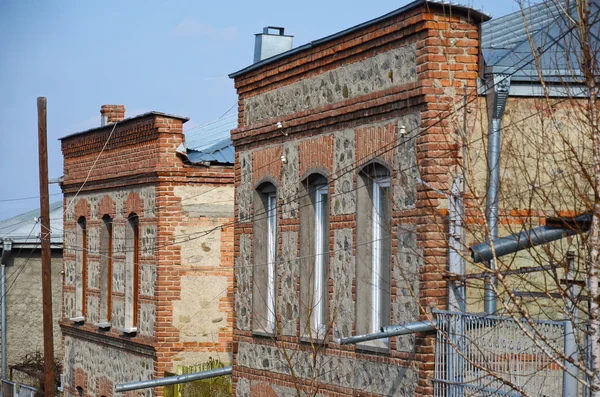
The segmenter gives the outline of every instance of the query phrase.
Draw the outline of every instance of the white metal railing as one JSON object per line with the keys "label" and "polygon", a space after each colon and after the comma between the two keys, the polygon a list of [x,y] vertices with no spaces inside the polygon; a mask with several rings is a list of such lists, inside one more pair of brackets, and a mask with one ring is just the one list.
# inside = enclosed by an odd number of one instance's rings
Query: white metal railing
{"label": "white metal railing", "polygon": [[[438,329],[436,341],[434,392],[435,397],[492,396],[521,396],[520,389],[528,395],[542,397],[563,396],[563,372],[553,357],[553,352],[564,352],[565,323],[554,321],[535,321],[535,330],[525,321],[518,323],[511,318],[481,314],[472,314],[436,311]],[[533,335],[533,339],[526,334]]]}

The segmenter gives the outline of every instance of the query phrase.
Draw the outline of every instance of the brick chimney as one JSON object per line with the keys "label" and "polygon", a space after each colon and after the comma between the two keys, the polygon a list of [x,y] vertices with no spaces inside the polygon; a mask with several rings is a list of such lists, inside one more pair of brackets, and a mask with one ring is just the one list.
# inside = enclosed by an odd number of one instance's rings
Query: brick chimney
{"label": "brick chimney", "polygon": [[100,110],[101,116],[101,124],[102,126],[123,120],[125,117],[125,109],[124,105],[110,105],[102,105]]}

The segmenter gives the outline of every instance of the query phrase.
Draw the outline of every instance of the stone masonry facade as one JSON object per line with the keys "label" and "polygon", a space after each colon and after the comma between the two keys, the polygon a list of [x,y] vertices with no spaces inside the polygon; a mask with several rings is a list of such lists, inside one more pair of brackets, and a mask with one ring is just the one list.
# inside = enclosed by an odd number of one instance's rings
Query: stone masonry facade
{"label": "stone masonry facade", "polygon": [[[186,118],[153,112],[124,120],[124,106],[104,105],[101,111],[108,124],[61,139],[64,162],[64,249],[61,327],[64,351],[65,396],[78,396],[80,391],[89,397],[113,396],[116,384],[163,377],[176,371],[177,366],[204,363],[209,357],[231,363],[233,316],[233,227],[233,166],[216,164],[195,166],[185,163],[175,150],[183,143],[183,124]],[[164,390],[157,388],[125,393],[126,396],[162,396]],[[137,233],[128,233],[131,214],[136,214]],[[110,239],[103,236],[106,219],[111,223]],[[80,229],[85,218],[85,243]],[[129,266],[132,260],[137,262],[135,267]],[[85,304],[82,316],[81,298]]]}
{"label": "stone masonry facade", "polygon": [[[452,173],[460,158],[447,118],[465,86],[471,91],[477,86],[480,16],[463,9],[449,13],[439,5],[418,3],[412,8],[281,58],[233,75],[238,95],[238,128],[231,133],[236,150],[235,175],[235,304],[233,378],[234,396],[282,396],[312,393],[321,396],[425,396],[433,394],[434,336],[421,334],[392,338],[386,351],[374,351],[351,345],[340,346],[335,340],[357,334],[357,225],[358,177],[363,166],[376,163],[391,171],[391,276],[389,324],[401,324],[425,318],[433,308],[445,309],[447,283],[444,275],[447,264],[447,199],[418,181],[448,192]],[[301,182],[314,173],[326,177],[329,195],[327,302],[330,331],[320,344],[302,338],[300,321],[301,301],[300,275],[302,234],[312,232],[300,229]],[[277,331],[268,336],[254,332],[253,321],[253,267],[264,265],[255,261],[253,250],[262,241],[256,241],[255,219],[260,217],[254,193],[265,181],[277,187],[277,256],[275,280],[275,314]]]}

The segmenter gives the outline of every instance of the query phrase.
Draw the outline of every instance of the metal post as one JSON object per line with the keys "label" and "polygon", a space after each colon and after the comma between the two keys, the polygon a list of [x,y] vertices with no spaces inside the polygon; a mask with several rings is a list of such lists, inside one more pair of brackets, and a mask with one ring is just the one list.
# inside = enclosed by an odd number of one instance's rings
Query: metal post
{"label": "metal post", "polygon": [[[575,256],[574,252],[570,251],[567,254],[567,261],[568,267],[567,282],[569,282],[568,291],[568,311],[571,315],[573,320],[567,319],[564,326],[564,352],[565,356],[571,358],[576,362],[578,361],[578,350],[574,332],[574,324],[577,324],[579,315],[576,303],[579,295],[579,286],[573,282],[575,279],[575,273],[574,262]],[[563,397],[578,397],[578,368],[573,364],[565,360],[564,362],[565,368],[569,371],[563,370]]]}
{"label": "metal post", "polygon": [[179,384],[199,380],[232,374],[232,366],[220,368],[205,371],[188,374],[174,376],[157,379],[148,380],[116,385],[115,391],[118,393],[127,391],[150,388],[169,385]]}
{"label": "metal post", "polygon": [[54,357],[53,334],[52,305],[51,270],[50,233],[48,179],[47,142],[46,97],[37,97],[38,121],[38,141],[39,163],[40,206],[41,228],[41,248],[42,270],[42,290],[43,312],[44,356],[44,371],[45,375],[44,390],[45,397],[55,397],[55,378]]}

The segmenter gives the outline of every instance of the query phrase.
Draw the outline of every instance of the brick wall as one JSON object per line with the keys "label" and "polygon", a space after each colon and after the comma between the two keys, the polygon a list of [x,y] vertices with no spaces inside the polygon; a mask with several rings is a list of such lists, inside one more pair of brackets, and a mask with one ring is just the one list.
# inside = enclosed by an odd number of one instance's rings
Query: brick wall
{"label": "brick wall", "polygon": [[[478,60],[478,23],[460,14],[447,14],[443,9],[418,7],[236,76],[235,84],[239,97],[238,116],[239,128],[231,133],[236,147],[236,197],[235,268],[234,389],[235,395],[281,395],[293,390],[314,391],[318,382],[319,395],[432,395],[434,338],[427,334],[392,338],[388,353],[376,354],[335,343],[334,338],[355,335],[356,268],[356,194],[358,172],[363,165],[376,162],[391,168],[393,205],[390,324],[400,324],[423,318],[433,308],[444,308],[446,304],[446,204],[444,197],[416,182],[417,176],[440,190],[448,190],[450,176],[460,160],[456,152],[455,127],[454,103],[462,97],[462,87],[475,88]],[[300,228],[297,184],[311,170],[328,175],[330,190],[329,322],[332,327],[325,344],[316,349],[300,339],[298,314],[299,300],[299,238]],[[264,337],[252,335],[252,268],[261,265],[253,260],[252,194],[256,183],[268,179],[278,187],[280,207],[277,276],[277,320],[281,327],[279,337]],[[317,380],[314,375],[321,370],[325,373]],[[280,153],[286,153],[286,162],[281,162]]]}
{"label": "brick wall", "polygon": [[[177,366],[202,363],[212,356],[226,363],[231,361],[233,302],[232,256],[233,232],[229,225],[233,216],[233,166],[194,166],[186,165],[175,151],[183,141],[183,124],[186,119],[154,112],[122,121],[120,110],[112,109],[108,125],[62,139],[65,181],[62,186],[65,197],[65,242],[62,331],[64,345],[70,349],[64,360],[67,394],[76,395],[76,387],[83,387],[87,396],[112,396],[115,384],[160,377],[176,371]],[[126,307],[131,303],[125,292],[127,281],[127,219],[130,213],[137,213],[139,221],[139,297],[137,301],[137,333],[128,335],[121,330],[126,324]],[[100,252],[102,219],[106,214],[113,219],[113,261],[111,328],[100,332],[96,325],[100,320],[102,256]],[[86,293],[86,318],[84,324],[76,324],[69,320],[74,314],[78,247],[74,238],[79,216],[86,216],[88,242]],[[162,388],[132,392],[128,395],[162,395]]]}

